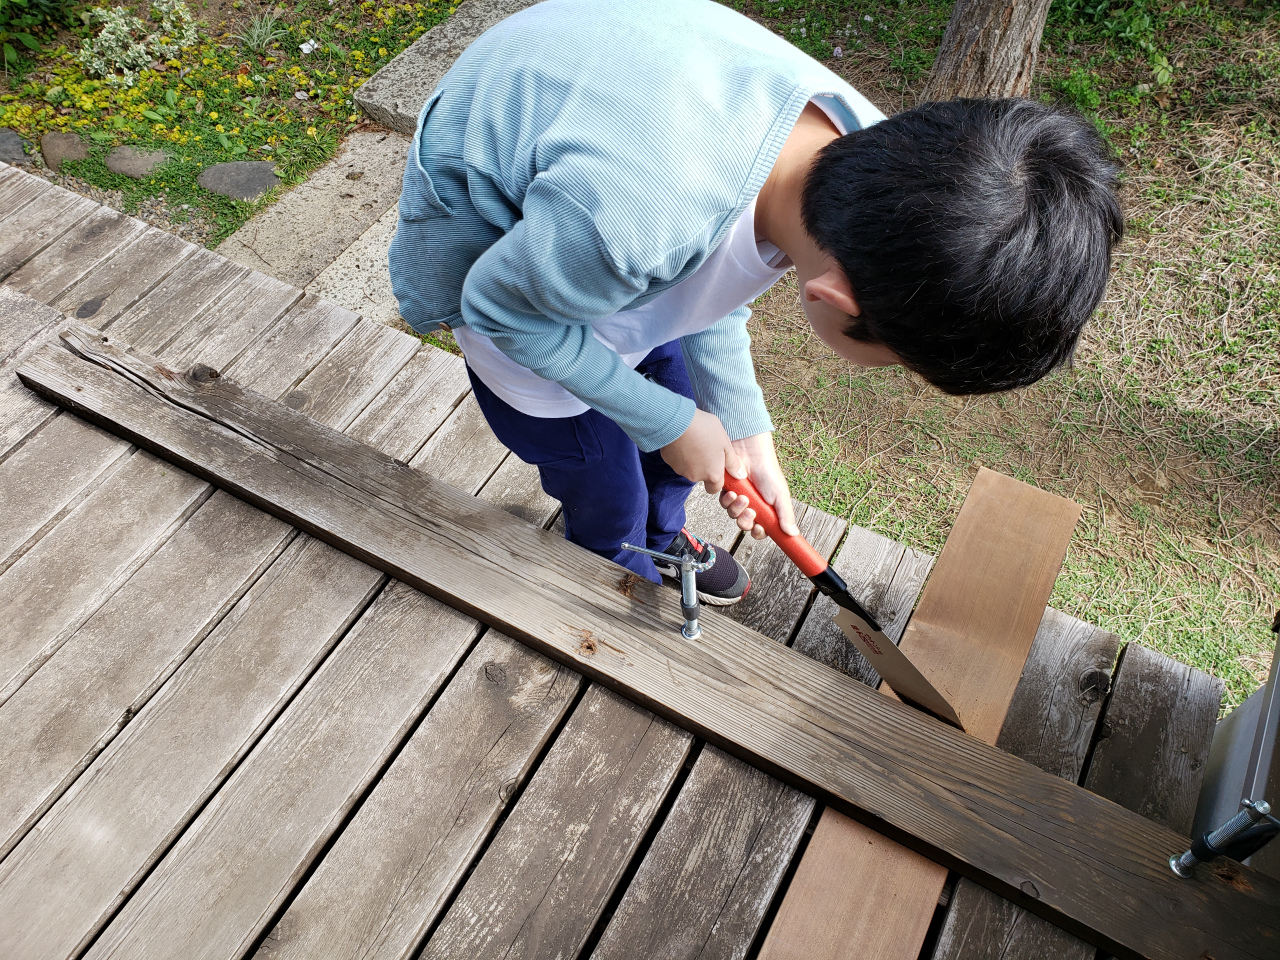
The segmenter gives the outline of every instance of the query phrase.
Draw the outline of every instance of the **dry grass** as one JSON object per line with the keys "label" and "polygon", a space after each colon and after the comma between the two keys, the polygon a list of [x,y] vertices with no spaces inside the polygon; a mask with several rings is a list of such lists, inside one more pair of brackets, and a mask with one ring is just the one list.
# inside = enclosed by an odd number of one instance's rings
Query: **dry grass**
{"label": "dry grass", "polygon": [[[1234,7],[1219,6],[1213,17],[1186,17],[1163,38],[1177,69],[1170,89],[1145,91],[1151,73],[1143,61],[1104,46],[1062,41],[1041,53],[1041,91],[1097,100],[1097,120],[1122,156],[1129,235],[1120,251],[1106,301],[1085,336],[1075,368],[1017,394],[961,400],[945,397],[902,371],[855,371],[842,366],[809,335],[793,284],[782,283],[758,303],[753,327],[760,378],[780,427],[778,441],[798,497],[927,550],[939,549],[978,465],[990,466],[1079,501],[1086,509],[1052,602],[1071,613],[1223,677],[1231,704],[1249,694],[1267,674],[1273,639],[1266,628],[1280,599],[1280,149],[1280,22],[1274,14],[1236,23]],[[897,7],[897,30],[873,35],[858,55],[828,62],[888,113],[912,104],[923,74],[906,43],[923,41],[938,9],[924,4],[917,9]]]}

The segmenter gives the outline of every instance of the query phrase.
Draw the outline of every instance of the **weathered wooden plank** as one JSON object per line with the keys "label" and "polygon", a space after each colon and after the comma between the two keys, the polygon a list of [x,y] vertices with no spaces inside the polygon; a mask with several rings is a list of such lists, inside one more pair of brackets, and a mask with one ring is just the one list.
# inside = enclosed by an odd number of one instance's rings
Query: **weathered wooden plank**
{"label": "weathered wooden plank", "polygon": [[[283,396],[283,404],[321,422],[331,424],[338,429],[344,429],[419,351],[420,341],[380,324],[359,320],[352,329],[320,363],[315,371],[303,383]],[[336,421],[332,413],[337,407],[351,411],[346,421]]]}
{"label": "weathered wooden plank", "polygon": [[[424,346],[380,395],[380,402],[367,410],[355,421],[347,432],[353,438],[384,450],[388,444],[404,451],[398,458],[408,461],[419,452],[420,447],[408,448],[393,440],[417,417],[427,417],[441,424],[470,390],[465,368],[461,359],[429,345]],[[415,430],[414,441],[422,441],[423,434]]]}
{"label": "weathered wooden plank", "polygon": [[591,931],[632,852],[649,825],[691,746],[691,735],[598,685],[592,685],[579,703],[526,790],[422,951],[422,960],[441,958],[533,958],[574,955]]}
{"label": "weathered wooden plank", "polygon": [[32,393],[17,380],[16,370],[29,355],[45,343],[57,325],[65,321],[60,312],[36,303],[6,286],[0,285],[0,347],[0,458],[4,457],[57,412],[57,407]]}
{"label": "weathered wooden plank", "polygon": [[412,957],[501,813],[528,775],[535,759],[582,687],[581,676],[490,630],[467,660],[259,950],[257,960],[325,960],[358,956],[368,960],[407,960]]}
{"label": "weathered wooden plank", "polygon": [[385,578],[365,565],[310,537],[298,537],[122,732],[0,866],[0,954],[10,960],[71,957],[79,954],[130,892],[332,648]]}
{"label": "weathered wooden plank", "polygon": [[[815,807],[813,799],[709,746],[702,751],[671,813],[661,828],[592,956],[593,960],[621,960],[638,955],[677,958],[743,957],[748,951]],[[906,547],[863,529],[852,526],[834,562],[896,641],[923,582],[930,557],[919,563],[903,563]],[[821,637],[836,626],[828,621],[821,630],[811,629],[813,616],[831,616],[815,603],[799,636]],[[784,623],[774,636],[788,636],[793,625]],[[825,644],[843,657],[845,644]],[[882,562],[862,566],[856,560],[869,557]],[[772,591],[772,583],[762,579],[758,589]],[[800,617],[803,607],[797,604],[792,617]],[[833,541],[818,549],[830,553]]]}
{"label": "weathered wooden plank", "polygon": [[947,919],[943,925],[933,957],[978,960],[1091,960],[1097,953],[1097,949],[1049,922],[1028,912],[980,886],[962,879],[958,884],[949,904]]}
{"label": "weathered wooden plank", "polygon": [[[899,644],[955,708],[970,735],[991,744],[995,742],[1023,670],[1080,510],[1076,505],[986,470],[980,471]],[[916,959],[948,874],[944,866],[874,834],[870,828],[829,807],[822,816],[761,951],[763,960],[846,958]],[[876,890],[875,897],[865,900],[848,898],[847,890]]]}
{"label": "weathered wooden plank", "polygon": [[441,427],[410,462],[412,466],[422,469],[439,479],[468,493],[476,493],[500,465],[508,453],[489,427],[473,395],[468,393]]}
{"label": "weathered wooden plank", "polygon": [[94,944],[87,958],[131,957],[235,958],[244,953],[412,726],[474,640],[480,628],[475,621],[403,585],[384,592],[349,633]]}
{"label": "weathered wooden plank", "polygon": [[133,456],[0,577],[0,621],[6,626],[0,637],[0,704],[8,698],[211,494],[208,483],[144,452]]}
{"label": "weathered wooden plank", "polygon": [[118,438],[78,418],[68,416],[56,418],[0,464],[0,502],[5,505],[0,514],[0,574],[4,571],[115,468],[119,466],[132,447]]}
{"label": "weathered wooden plank", "polygon": [[[851,526],[846,540],[832,564],[870,613],[878,617],[885,632],[895,642],[900,638],[934,558],[877,534]],[[879,677],[833,621],[837,608],[830,598],[818,595],[793,644],[794,649],[874,688],[879,685]]]}
{"label": "weathered wooden plank", "polygon": [[0,858],[4,857],[146,703],[232,607],[293,537],[292,527],[219,490],[0,708],[0,742],[5,742],[5,762],[0,769]]}
{"label": "weathered wooden plank", "polygon": [[[1269,918],[1280,901],[1280,883],[1247,871],[1248,890],[1209,876],[1189,885],[1171,876],[1164,861],[1176,835],[989,746],[934,722],[708,610],[702,641],[690,645],[677,632],[676,598],[671,591],[628,580],[623,594],[615,567],[287,410],[244,393],[223,378],[163,375],[143,357],[126,355],[92,333],[76,335],[76,349],[147,383],[149,389],[55,348],[36,353],[20,371],[24,381],[211,476],[243,496],[432,592],[605,681],[774,772],[785,774],[880,828],[1111,948],[1132,956],[1196,956],[1208,948],[1222,957],[1276,954]],[[1035,503],[1038,536],[1044,536],[1046,502]],[[1014,573],[1039,579],[1044,569],[1023,563]],[[1194,935],[1167,923],[1173,909]],[[969,522],[992,507],[980,501]]]}
{"label": "weathered wooden plank", "polygon": [[57,187],[51,187],[6,218],[0,233],[0,280],[6,278],[51,243],[86,217],[98,207],[92,201]]}
{"label": "weathered wooden plank", "polygon": [[1189,834],[1224,687],[1221,680],[1133,642],[1125,647],[1084,784],[1089,789],[1185,836]]}
{"label": "weathered wooden plank", "polygon": [[93,268],[111,256],[116,249],[131,242],[143,232],[145,225],[140,221],[105,207],[100,206],[7,279],[7,284],[39,301],[48,303],[84,277]]}
{"label": "weathered wooden plank", "polygon": [[1029,762],[1051,774],[1073,782],[1078,782],[1109,684],[1119,645],[1119,637],[1048,607],[1044,615],[996,745],[1007,752]]}
{"label": "weathered wooden plank", "polygon": [[710,745],[701,751],[672,808],[592,955],[593,960],[645,957],[681,958],[744,957],[812,815],[813,798]]}
{"label": "weathered wooden plank", "polygon": [[[251,384],[257,393],[272,397],[282,397],[298,385],[356,324],[359,318],[351,311],[308,294],[287,312],[284,318],[260,340],[227,368],[226,375],[241,383]],[[280,363],[283,357],[293,358],[297,363]]]}
{"label": "weathered wooden plank", "polygon": [[162,281],[141,300],[118,316],[108,328],[112,336],[143,350],[171,359],[162,349],[173,338],[179,326],[190,323],[226,291],[249,275],[248,269],[229,262],[208,250],[198,249],[188,256]]}
{"label": "weathered wooden plank", "polygon": [[6,168],[4,181],[0,185],[4,189],[0,193],[0,227],[17,214],[27,205],[37,198],[53,189],[52,184],[42,178],[30,175],[11,166]]}
{"label": "weathered wooden plank", "polygon": [[[10,762],[0,777],[0,856],[9,850],[169,675],[257,576],[266,560],[278,554],[292,536],[291,528],[243,504],[228,509],[225,493],[204,506],[99,611],[36,676],[42,680],[29,696],[16,696],[0,708],[0,729],[7,730]],[[307,388],[322,395],[351,380],[347,371],[315,370],[323,344],[331,345],[346,325],[342,314],[318,306],[302,311],[298,324],[313,341],[306,349],[297,349],[291,337],[269,338],[253,356],[268,367],[264,387],[282,392],[306,373]],[[335,393],[325,409],[331,424],[344,425],[365,408],[370,387],[344,395]],[[15,459],[51,433],[56,441],[66,429],[93,429],[77,417],[58,417],[15,455]],[[75,470],[94,460],[92,443],[82,442],[71,448]],[[414,427],[425,434],[437,425],[408,410],[403,417],[406,434]],[[383,384],[396,369],[392,363],[369,373],[368,384]],[[121,648],[116,633],[128,624],[132,642]],[[104,433],[111,443],[126,451],[132,447]],[[221,530],[222,542],[210,533],[210,521]],[[68,451],[69,443],[57,443],[54,450]]]}
{"label": "weathered wooden plank", "polygon": [[104,330],[119,315],[130,308],[152,289],[166,279],[181,262],[196,252],[199,248],[164,231],[149,226],[135,240],[119,249],[106,261],[92,270],[68,289],[50,300],[49,304],[70,315]]}
{"label": "weathered wooden plank", "polygon": [[537,468],[522,461],[513,454],[509,454],[479,492],[478,497],[502,506],[508,512],[530,523],[543,527],[559,510],[559,503],[543,491]]}
{"label": "weathered wooden plank", "polygon": [[199,314],[182,318],[163,347],[156,348],[156,354],[172,364],[183,365],[199,362],[220,370],[228,367],[284,315],[302,296],[302,291],[263,274],[251,273],[238,281]]}

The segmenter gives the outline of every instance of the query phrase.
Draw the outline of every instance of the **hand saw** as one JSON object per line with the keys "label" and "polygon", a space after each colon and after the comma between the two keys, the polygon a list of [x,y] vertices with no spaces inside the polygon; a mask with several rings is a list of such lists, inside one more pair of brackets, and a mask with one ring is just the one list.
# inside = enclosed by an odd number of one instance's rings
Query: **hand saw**
{"label": "hand saw", "polygon": [[877,622],[850,592],[848,586],[824,558],[800,535],[788,535],[782,531],[774,507],[766,502],[750,480],[736,478],[726,472],[724,487],[736,495],[745,496],[756,516],[756,522],[823,594],[831,598],[840,607],[834,621],[900,699],[962,730],[963,725],[956,711],[938,690],[885,634]]}

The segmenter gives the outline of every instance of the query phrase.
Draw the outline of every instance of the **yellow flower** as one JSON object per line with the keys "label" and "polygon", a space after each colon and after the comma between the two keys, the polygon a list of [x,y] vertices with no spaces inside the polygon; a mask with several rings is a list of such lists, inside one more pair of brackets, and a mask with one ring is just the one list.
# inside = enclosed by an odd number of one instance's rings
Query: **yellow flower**
{"label": "yellow flower", "polygon": [[387,56],[387,49],[384,47],[379,47],[379,56]]}
{"label": "yellow flower", "polygon": [[215,126],[215,130],[220,133],[224,133],[225,131],[223,124],[218,124]]}
{"label": "yellow flower", "polygon": [[217,120],[219,115],[217,111],[210,111],[208,115],[210,120]]}
{"label": "yellow flower", "polygon": [[317,132],[316,127],[312,126],[307,128],[307,135],[313,137],[313,138],[317,136]]}

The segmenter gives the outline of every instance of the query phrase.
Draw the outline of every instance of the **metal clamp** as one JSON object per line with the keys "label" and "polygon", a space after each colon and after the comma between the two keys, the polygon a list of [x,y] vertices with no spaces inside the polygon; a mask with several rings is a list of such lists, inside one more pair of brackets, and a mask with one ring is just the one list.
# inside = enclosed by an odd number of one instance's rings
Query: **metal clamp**
{"label": "metal clamp", "polygon": [[1171,856],[1169,862],[1171,868],[1176,875],[1183,878],[1191,878],[1195,864],[1210,861],[1221,855],[1230,855],[1232,844],[1264,821],[1280,828],[1280,820],[1272,816],[1270,806],[1266,801],[1241,800],[1242,810],[1224,824],[1193,842],[1191,848],[1179,855]]}
{"label": "metal clamp", "polygon": [[682,636],[690,640],[697,640],[700,636],[699,615],[700,611],[696,583],[696,574],[710,568],[715,562],[715,549],[708,544],[709,556],[706,561],[699,561],[690,553],[686,552],[680,557],[625,543],[621,544],[622,549],[638,552],[680,567],[681,575],[681,606],[684,622],[681,631]]}

